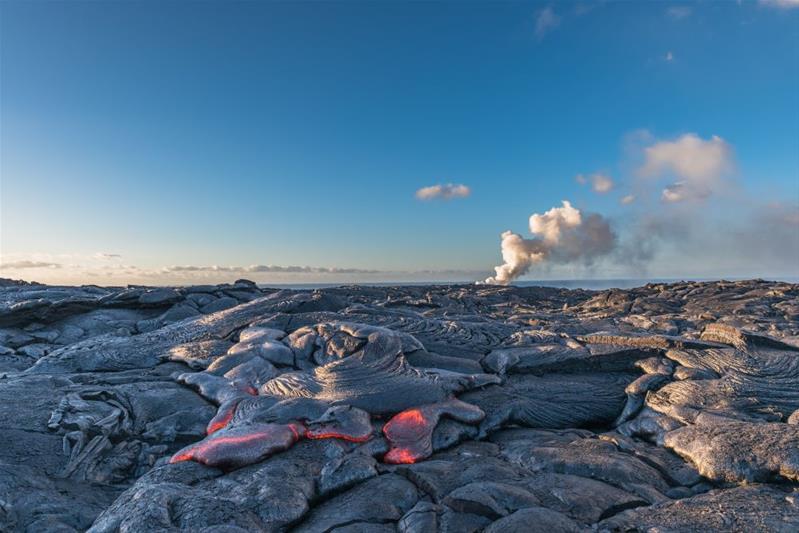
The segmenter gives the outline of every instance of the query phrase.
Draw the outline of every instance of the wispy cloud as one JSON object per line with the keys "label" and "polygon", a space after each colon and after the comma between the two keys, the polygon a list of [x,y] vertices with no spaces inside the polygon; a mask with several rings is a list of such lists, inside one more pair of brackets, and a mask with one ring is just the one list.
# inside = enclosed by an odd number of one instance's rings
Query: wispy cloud
{"label": "wispy cloud", "polygon": [[593,1],[595,2],[578,3],[574,6],[573,13],[577,16],[582,16],[586,15],[602,5],[603,0]]}
{"label": "wispy cloud", "polygon": [[536,17],[535,24],[535,35],[538,40],[542,40],[547,33],[559,26],[561,18],[554,12],[551,6],[547,6],[547,7],[539,11]]}
{"label": "wispy cloud", "polygon": [[46,268],[53,269],[57,269],[62,268],[63,265],[59,263],[27,260],[18,260],[20,261],[5,262],[0,264],[0,270],[15,270],[38,269]]}
{"label": "wispy cloud", "polygon": [[152,285],[183,285],[230,282],[239,277],[246,277],[260,283],[336,282],[355,283],[362,281],[387,282],[404,280],[413,281],[469,281],[485,276],[485,270],[445,269],[398,270],[385,270],[349,267],[333,267],[253,264],[248,266],[228,265],[176,265],[160,267],[144,267],[123,264],[117,261],[92,261],[89,255],[82,263],[62,263],[39,261],[28,258],[4,262],[0,266],[1,276],[21,278],[31,281],[58,284],[82,284],[87,282],[114,285],[129,283]]}
{"label": "wispy cloud", "polygon": [[778,8],[781,9],[788,9],[799,8],[799,0],[759,0],[760,4],[765,6]]}
{"label": "wispy cloud", "polygon": [[710,194],[709,191],[701,189],[697,190],[691,190],[691,187],[684,181],[679,181],[665,187],[662,191],[661,196],[662,201],[670,203],[682,202],[682,201],[694,199],[705,199]]}
{"label": "wispy cloud", "polygon": [[667,16],[675,20],[680,20],[689,17],[692,13],[692,8],[688,6],[675,6],[669,7],[666,11]]}
{"label": "wispy cloud", "polygon": [[377,273],[377,270],[350,268],[326,267],[266,265],[234,266],[222,266],[216,265],[206,266],[184,265],[176,265],[163,268],[159,271],[166,274],[173,273],[202,272],[219,273],[296,273],[319,274],[342,274]]}
{"label": "wispy cloud", "polygon": [[620,199],[620,203],[623,205],[627,205],[631,204],[635,201],[636,197],[631,194],[629,194],[624,196]]}
{"label": "wispy cloud", "polygon": [[663,190],[662,199],[669,202],[677,202],[689,199],[703,199],[722,188],[725,184],[722,178],[734,171],[735,167],[732,147],[720,137],[714,135],[708,140],[704,140],[695,134],[689,133],[672,140],[656,142],[644,149],[644,162],[638,170],[639,175],[646,177],[672,176],[678,180]]}
{"label": "wispy cloud", "polygon": [[673,62],[675,58],[674,59],[674,55],[672,51],[669,51],[665,54],[664,59],[667,62]]}
{"label": "wispy cloud", "polygon": [[415,194],[416,198],[423,201],[427,201],[437,199],[449,200],[451,199],[468,197],[471,193],[471,189],[467,186],[462,184],[455,184],[450,183],[446,184],[438,184],[418,189]]}
{"label": "wispy cloud", "polygon": [[575,178],[576,182],[581,185],[584,185],[590,182],[593,191],[599,194],[604,194],[611,191],[614,187],[614,182],[611,177],[603,173],[595,173],[587,177],[582,174],[578,174]]}
{"label": "wispy cloud", "polygon": [[94,254],[93,258],[101,260],[107,260],[120,259],[122,255],[114,253],[98,252]]}
{"label": "wispy cloud", "polygon": [[612,178],[602,173],[598,173],[591,176],[592,188],[594,192],[601,194],[607,193],[613,189],[614,185]]}

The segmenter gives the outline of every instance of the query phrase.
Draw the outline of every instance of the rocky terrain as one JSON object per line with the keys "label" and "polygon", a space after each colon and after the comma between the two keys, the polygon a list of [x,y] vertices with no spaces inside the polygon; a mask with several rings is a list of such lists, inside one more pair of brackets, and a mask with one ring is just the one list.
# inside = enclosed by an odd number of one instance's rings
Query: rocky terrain
{"label": "rocky terrain", "polygon": [[630,290],[595,291],[491,286],[347,287],[309,291],[263,289],[243,279],[233,284],[179,288],[117,287],[55,287],[2,280],[0,284],[0,531],[195,531],[222,533],[253,531],[361,532],[664,531],[799,531],[799,285],[760,281],[653,284]]}

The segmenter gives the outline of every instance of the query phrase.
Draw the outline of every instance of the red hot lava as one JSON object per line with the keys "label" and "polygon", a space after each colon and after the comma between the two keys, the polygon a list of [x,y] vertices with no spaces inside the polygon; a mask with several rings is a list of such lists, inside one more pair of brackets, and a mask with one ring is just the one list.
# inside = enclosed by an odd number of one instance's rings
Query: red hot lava
{"label": "red hot lava", "polygon": [[383,428],[383,432],[391,445],[391,449],[384,457],[384,462],[394,464],[403,464],[412,463],[429,456],[432,451],[432,433],[438,420],[438,413],[431,413],[429,409],[421,408],[414,408],[395,415]]}
{"label": "red hot lava", "polygon": [[[371,437],[373,432],[368,413],[346,406],[333,407],[320,418],[306,425],[298,422],[283,424],[249,424],[227,427],[235,413],[238,403],[232,401],[223,405],[208,427],[209,436],[201,442],[188,446],[174,455],[170,462],[192,460],[211,466],[227,468],[234,468],[254,463],[280,451],[285,450],[302,438],[315,439],[335,438],[357,443],[367,442]],[[476,423],[483,419],[484,413],[477,407],[453,398],[446,401],[409,409],[396,414],[383,426],[383,432],[391,447],[382,460],[387,463],[398,464],[413,463],[426,458],[432,454],[432,440],[433,432],[441,416],[445,415],[467,423]]]}
{"label": "red hot lava", "polygon": [[453,398],[446,401],[404,411],[394,416],[383,428],[383,432],[392,447],[383,459],[384,463],[401,464],[413,463],[426,458],[432,454],[432,440],[433,432],[441,416],[446,415],[457,420],[469,423],[479,422],[484,417],[484,413],[479,408]]}
{"label": "red hot lava", "polygon": [[239,402],[239,399],[224,403],[219,408],[215,416],[209,423],[206,429],[206,433],[210,435],[215,432],[224,428],[232,420]]}
{"label": "red hot lava", "polygon": [[296,424],[255,424],[236,428],[224,429],[217,431],[202,441],[189,446],[176,453],[169,462],[174,463],[187,460],[193,460],[209,466],[234,468],[248,465],[261,460],[277,452],[286,450],[303,436],[306,428]]}

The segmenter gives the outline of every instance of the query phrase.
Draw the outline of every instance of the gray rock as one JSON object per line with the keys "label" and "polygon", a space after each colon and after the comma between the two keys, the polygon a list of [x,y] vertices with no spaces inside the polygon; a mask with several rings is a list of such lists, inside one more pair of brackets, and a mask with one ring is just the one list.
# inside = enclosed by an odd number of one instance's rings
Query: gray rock
{"label": "gray rock", "polygon": [[[389,474],[369,479],[357,487],[325,502],[313,509],[303,521],[294,530],[298,532],[328,531],[338,526],[343,526],[354,522],[383,523],[389,520],[398,521],[418,501],[419,495],[414,485],[400,476]],[[380,498],[374,498],[378,493]]]}
{"label": "gray rock", "polygon": [[163,326],[163,322],[159,319],[147,319],[136,322],[136,328],[139,333],[148,333],[156,330]]}
{"label": "gray rock", "polygon": [[625,511],[600,523],[599,531],[658,530],[663,531],[731,531],[740,532],[763,531],[787,532],[799,529],[799,501],[796,495],[763,485],[752,485],[721,490],[716,490],[700,495],[671,502],[666,502],[647,508],[641,508]]}
{"label": "gray rock", "polygon": [[506,517],[500,519],[488,526],[483,532],[488,533],[512,533],[516,532],[545,533],[559,532],[570,533],[576,533],[584,530],[580,525],[559,512],[542,507],[532,506],[517,511]]}
{"label": "gray rock", "polygon": [[201,306],[200,311],[204,314],[208,314],[217,312],[225,310],[235,306],[239,304],[239,301],[233,298],[229,297],[221,297],[205,305]]}
{"label": "gray rock", "polygon": [[22,347],[17,350],[17,354],[18,353],[23,355],[37,360],[46,355],[50,350],[51,346],[47,344],[36,343],[34,344],[29,344]]}
{"label": "gray rock", "polygon": [[66,324],[61,328],[61,332],[58,338],[57,337],[57,342],[64,345],[71,344],[79,341],[84,336],[86,332],[81,328],[77,326]]}
{"label": "gray rock", "polygon": [[182,304],[176,304],[158,318],[159,320],[166,324],[180,321],[200,314],[197,310],[190,306]]}
{"label": "gray rock", "polygon": [[799,426],[777,423],[738,421],[700,413],[693,425],[676,429],[666,434],[664,445],[693,463],[704,477],[715,481],[738,482],[765,482],[779,478],[799,481]]}
{"label": "gray rock", "polygon": [[182,299],[181,295],[177,290],[169,288],[162,288],[160,289],[154,289],[144,292],[138,299],[139,304],[147,306],[157,306],[164,305],[176,302]]}
{"label": "gray rock", "polygon": [[52,343],[58,338],[60,334],[58,331],[51,329],[40,329],[29,334],[33,337],[41,342],[48,343]]}
{"label": "gray rock", "polygon": [[217,299],[217,297],[211,294],[203,293],[190,293],[186,295],[186,301],[192,303],[198,307],[202,307],[209,304]]}

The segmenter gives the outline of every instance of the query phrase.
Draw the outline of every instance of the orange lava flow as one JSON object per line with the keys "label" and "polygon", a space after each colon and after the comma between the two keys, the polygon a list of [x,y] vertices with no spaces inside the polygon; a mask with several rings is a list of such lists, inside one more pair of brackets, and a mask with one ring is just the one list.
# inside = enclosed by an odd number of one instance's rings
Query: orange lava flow
{"label": "orange lava flow", "polygon": [[420,409],[409,409],[398,414],[392,418],[389,424],[397,422],[404,424],[418,425],[420,426],[427,425],[427,420]]}
{"label": "orange lava flow", "polygon": [[394,448],[387,453],[384,457],[384,462],[391,464],[412,464],[420,459],[410,450],[402,448]]}
{"label": "orange lava flow", "polygon": [[175,455],[170,459],[170,463],[174,463],[193,459],[208,451],[212,451],[219,446],[245,444],[254,441],[269,437],[268,433],[261,432],[248,435],[233,437],[218,437],[212,440],[199,443],[194,447],[184,453]]}
{"label": "orange lava flow", "polygon": [[294,436],[295,442],[299,440],[300,438],[309,436],[305,427],[306,426],[290,423],[286,426],[290,429]]}
{"label": "orange lava flow", "polygon": [[396,425],[405,426],[403,425],[417,426],[422,427],[428,424],[428,422],[425,418],[420,409],[410,409],[397,414],[384,426],[384,433],[386,430],[391,431],[390,427]]}
{"label": "orange lava flow", "polygon": [[[204,440],[179,451],[170,459],[170,463],[192,460],[212,466],[227,467],[239,467],[287,449],[301,439],[338,439],[354,443],[365,443],[373,437],[374,430],[365,412],[353,419],[313,422],[308,425],[297,420],[283,424],[258,424],[256,428],[245,424],[231,427],[240,399],[234,399],[222,405],[216,415],[209,423],[207,429],[208,437]],[[382,431],[390,447],[383,457],[383,462],[390,464],[412,464],[430,457],[433,451],[432,438],[433,432],[441,416],[462,407],[455,400],[408,409],[394,415],[383,426]],[[458,412],[460,417],[471,415],[471,411],[466,410],[466,415]]]}
{"label": "orange lava flow", "polygon": [[351,435],[343,433],[333,432],[316,432],[312,430],[308,430],[306,433],[306,437],[310,439],[323,439],[334,438],[356,443],[362,443],[368,441],[371,437],[371,433],[364,435]]}
{"label": "orange lava flow", "polygon": [[226,412],[221,418],[216,417],[212,419],[207,428],[207,434],[209,435],[219,430],[224,428],[232,419],[235,413],[235,407]]}
{"label": "orange lava flow", "polygon": [[189,453],[185,453],[181,454],[177,454],[172,457],[168,463],[173,464],[179,462],[191,460],[193,459],[193,454]]}
{"label": "orange lava flow", "polygon": [[430,418],[426,417],[422,409],[415,408],[400,412],[389,420],[383,427],[383,432],[391,445],[391,449],[385,454],[383,461],[390,464],[407,464],[414,463],[421,459],[425,458],[425,453],[420,449],[414,449],[419,447],[419,439],[429,439],[438,417]]}

